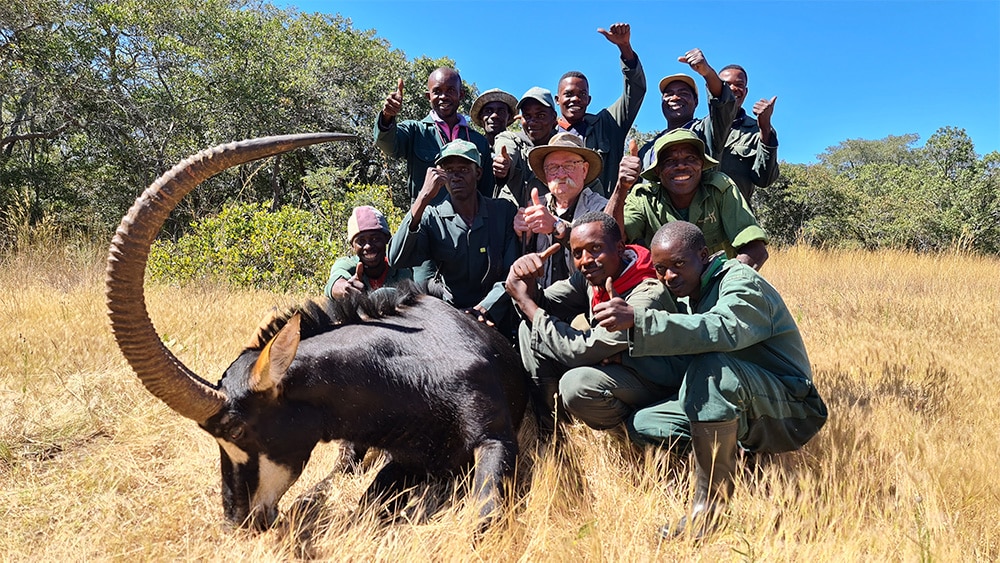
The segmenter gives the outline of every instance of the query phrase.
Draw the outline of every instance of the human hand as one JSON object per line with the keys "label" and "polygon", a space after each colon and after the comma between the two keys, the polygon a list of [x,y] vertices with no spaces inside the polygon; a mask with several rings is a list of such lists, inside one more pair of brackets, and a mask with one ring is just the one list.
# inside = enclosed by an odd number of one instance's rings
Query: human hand
{"label": "human hand", "polygon": [[493,170],[495,178],[499,180],[506,179],[508,176],[510,171],[512,160],[508,154],[507,151],[506,145],[502,145],[500,153],[493,157]]}
{"label": "human hand", "polygon": [[540,278],[544,273],[544,263],[562,247],[558,244],[553,244],[540,253],[529,253],[517,259],[512,265],[508,277],[508,282],[512,278],[526,280],[530,280]]}
{"label": "human hand", "polygon": [[626,23],[615,23],[610,26],[609,30],[606,30],[600,27],[597,31],[603,35],[608,41],[620,47],[630,45],[630,25]]}
{"label": "human hand", "polygon": [[470,314],[474,316],[478,322],[483,323],[491,327],[495,326],[495,323],[490,318],[486,310],[480,304],[464,310],[465,314]]}
{"label": "human hand", "polygon": [[699,48],[695,48],[686,52],[683,56],[678,57],[678,62],[686,63],[696,72],[702,76],[708,76],[713,70],[709,65],[706,60],[703,53]]}
{"label": "human hand", "polygon": [[403,87],[404,83],[402,77],[398,81],[397,89],[387,96],[381,112],[385,122],[387,122],[393,119],[402,109],[403,97]]}
{"label": "human hand", "polygon": [[628,154],[623,157],[620,163],[616,190],[621,189],[627,194],[634,184],[638,181],[641,170],[641,162],[638,156],[638,146],[635,139],[631,139],[629,142]]}
{"label": "human hand", "polygon": [[447,173],[442,169],[438,167],[432,167],[427,169],[424,182],[418,195],[418,198],[422,198],[429,202],[435,198],[442,188],[447,185]]}
{"label": "human hand", "polygon": [[598,325],[610,331],[617,331],[629,329],[634,326],[634,309],[623,299],[618,295],[613,286],[613,281],[609,276],[606,281],[606,289],[610,297],[609,301],[600,303],[594,307],[594,319],[598,321]]}
{"label": "human hand", "polygon": [[358,293],[364,290],[364,285],[360,278],[364,272],[364,266],[360,261],[357,265],[355,274],[350,278],[341,278],[336,281],[331,288],[331,296],[335,299],[342,299],[350,295]]}
{"label": "human hand", "polygon": [[525,222],[532,233],[545,234],[549,234],[553,232],[556,221],[555,217],[541,200],[537,188],[532,188],[531,194],[532,206],[525,208],[524,217]]}

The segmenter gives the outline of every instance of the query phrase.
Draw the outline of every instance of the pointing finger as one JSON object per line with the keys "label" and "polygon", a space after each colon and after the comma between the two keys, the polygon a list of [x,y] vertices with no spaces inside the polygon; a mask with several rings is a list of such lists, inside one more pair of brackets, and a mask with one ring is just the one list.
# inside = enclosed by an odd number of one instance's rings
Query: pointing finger
{"label": "pointing finger", "polygon": [[553,244],[547,248],[540,254],[540,258],[544,261],[548,259],[553,255],[561,248],[561,244],[555,243],[557,244]]}

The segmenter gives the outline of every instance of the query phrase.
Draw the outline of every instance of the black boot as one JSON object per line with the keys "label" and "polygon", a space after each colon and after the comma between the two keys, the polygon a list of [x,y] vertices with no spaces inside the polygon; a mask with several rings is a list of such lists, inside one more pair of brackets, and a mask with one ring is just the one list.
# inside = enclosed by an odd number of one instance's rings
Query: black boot
{"label": "black boot", "polygon": [[672,526],[668,523],[661,528],[660,532],[663,539],[672,539],[687,535],[694,539],[699,539],[711,532],[715,526],[718,514],[728,501],[733,492],[733,479],[736,463],[738,420],[722,422],[691,423],[691,446],[694,454],[696,485],[689,513]]}

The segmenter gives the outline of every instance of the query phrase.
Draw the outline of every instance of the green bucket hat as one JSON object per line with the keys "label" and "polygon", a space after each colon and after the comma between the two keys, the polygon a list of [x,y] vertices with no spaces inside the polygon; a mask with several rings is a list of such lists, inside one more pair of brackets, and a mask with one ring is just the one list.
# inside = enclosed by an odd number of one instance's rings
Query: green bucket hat
{"label": "green bucket hat", "polygon": [[466,140],[460,139],[456,139],[446,144],[442,149],[434,163],[436,165],[440,164],[444,159],[453,156],[463,158],[481,167],[480,154],[475,144]]}
{"label": "green bucket hat", "polygon": [[706,170],[718,165],[720,163],[705,153],[705,146],[702,140],[694,133],[687,129],[680,128],[670,131],[656,140],[653,146],[653,159],[650,165],[641,172],[641,177],[655,183],[659,181],[656,171],[660,158],[661,152],[668,147],[680,144],[689,144],[694,145],[700,154],[702,161],[702,170]]}

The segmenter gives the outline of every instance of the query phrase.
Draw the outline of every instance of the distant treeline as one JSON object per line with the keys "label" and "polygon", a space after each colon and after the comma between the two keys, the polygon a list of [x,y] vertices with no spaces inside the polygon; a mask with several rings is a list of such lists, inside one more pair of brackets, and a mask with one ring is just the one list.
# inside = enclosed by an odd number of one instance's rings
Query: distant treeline
{"label": "distant treeline", "polygon": [[[18,247],[25,232],[42,224],[68,235],[108,237],[136,196],[160,174],[193,152],[221,143],[265,135],[315,131],[340,131],[358,134],[359,141],[313,148],[239,167],[211,180],[181,204],[164,232],[173,239],[189,231],[193,223],[217,214],[228,205],[260,204],[273,211],[289,205],[313,213],[328,225],[331,240],[343,230],[343,202],[384,185],[398,208],[385,211],[396,215],[408,205],[403,189],[406,174],[398,162],[385,159],[370,140],[374,115],[399,77],[405,80],[404,118],[422,118],[430,109],[423,95],[427,75],[437,66],[454,64],[450,59],[409,58],[372,32],[355,30],[347,18],[278,9],[266,3],[223,0],[138,1],[15,0],[0,7],[0,252]],[[780,181],[755,195],[754,207],[775,243],[805,242],[813,245],[928,250],[956,248],[987,253],[1000,253],[1000,153],[978,156],[965,130],[944,127],[918,148],[916,135],[891,136],[881,140],[847,140],[819,155],[819,165],[783,164]],[[466,111],[478,90],[475,85],[467,85]]]}

